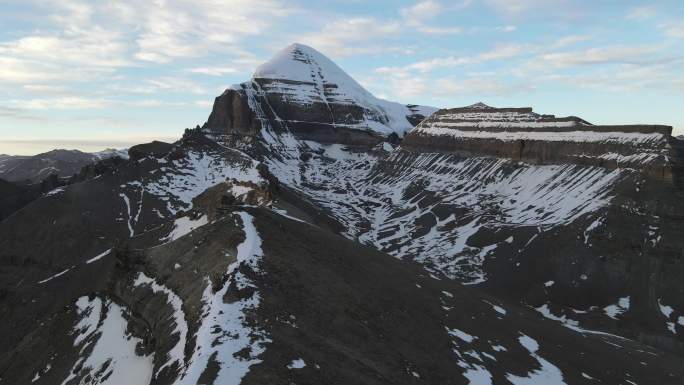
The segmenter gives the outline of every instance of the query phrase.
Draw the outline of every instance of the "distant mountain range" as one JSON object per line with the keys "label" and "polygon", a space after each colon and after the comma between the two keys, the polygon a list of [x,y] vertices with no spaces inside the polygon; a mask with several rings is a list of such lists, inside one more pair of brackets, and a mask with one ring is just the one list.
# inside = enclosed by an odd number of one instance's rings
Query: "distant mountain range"
{"label": "distant mountain range", "polygon": [[0,179],[15,182],[23,182],[34,183],[39,182],[51,175],[56,175],[62,177],[68,177],[77,173],[86,165],[100,160],[116,156],[127,157],[127,150],[122,150],[108,149],[100,152],[88,153],[77,150],[73,150],[55,149],[47,152],[32,156],[21,156],[0,154]]}
{"label": "distant mountain range", "polygon": [[[376,98],[321,53],[302,44],[292,44],[256,70],[252,78],[218,95],[206,124],[189,130],[175,143],[151,142],[129,148],[127,160],[117,156],[90,164],[77,172],[53,166],[66,174],[78,173],[66,183],[46,186],[36,197],[0,220],[0,363],[1,383],[16,384],[521,384],[684,384],[684,144],[671,136],[672,127],[660,125],[594,125],[584,119],[536,113],[531,107],[494,107],[481,103],[445,109],[400,104]],[[17,197],[16,184],[0,186]]]}

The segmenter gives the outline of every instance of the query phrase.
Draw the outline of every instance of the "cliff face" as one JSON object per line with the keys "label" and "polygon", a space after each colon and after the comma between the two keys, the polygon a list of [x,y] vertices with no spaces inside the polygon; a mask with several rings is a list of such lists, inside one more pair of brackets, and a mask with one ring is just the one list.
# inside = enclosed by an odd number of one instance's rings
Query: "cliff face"
{"label": "cliff face", "polygon": [[557,118],[552,115],[542,115],[534,113],[531,108],[493,108],[480,103],[469,107],[441,110],[422,122],[408,134],[403,144],[404,148],[423,152],[440,151],[476,156],[481,155],[507,158],[535,164],[546,164],[569,163],[613,169],[622,168],[635,168],[656,179],[672,181],[673,159],[676,155],[672,147],[671,127],[659,125],[610,125],[596,126],[576,117]]}
{"label": "cliff face", "polygon": [[254,111],[250,108],[245,92],[241,92],[233,89],[229,89],[215,99],[212,111],[204,127],[209,132],[217,134],[255,136],[259,133],[261,126]]}

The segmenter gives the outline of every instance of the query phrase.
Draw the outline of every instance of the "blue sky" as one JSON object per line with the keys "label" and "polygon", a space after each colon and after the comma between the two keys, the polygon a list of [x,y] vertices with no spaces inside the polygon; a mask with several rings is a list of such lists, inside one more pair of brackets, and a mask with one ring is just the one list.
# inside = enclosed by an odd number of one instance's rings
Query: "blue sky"
{"label": "blue sky", "polygon": [[399,102],[448,107],[465,105],[480,101],[496,106],[533,106],[537,112],[580,116],[594,123],[660,123],[674,126],[676,132],[684,134],[684,1],[582,0],[330,1],[233,0],[155,1],[5,0],[0,5],[0,153],[35,153],[56,147],[98,150],[107,147],[124,147],[151,139],[174,140],[187,128],[205,122],[214,98],[228,86],[248,79],[256,66],[293,41],[308,44],[329,56],[375,95]]}

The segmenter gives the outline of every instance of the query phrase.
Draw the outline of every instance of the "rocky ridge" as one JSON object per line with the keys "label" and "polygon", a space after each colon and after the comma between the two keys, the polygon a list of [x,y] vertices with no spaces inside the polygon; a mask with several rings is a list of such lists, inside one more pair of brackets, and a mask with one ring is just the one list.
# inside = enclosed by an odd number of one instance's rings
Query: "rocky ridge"
{"label": "rocky ridge", "polygon": [[55,149],[50,151],[32,156],[22,156],[0,155],[0,178],[12,182],[35,183],[39,182],[52,175],[60,177],[69,177],[80,172],[83,167],[98,161],[114,157],[120,157],[127,158],[127,150],[120,150],[108,149],[100,152],[88,153],[76,150]]}

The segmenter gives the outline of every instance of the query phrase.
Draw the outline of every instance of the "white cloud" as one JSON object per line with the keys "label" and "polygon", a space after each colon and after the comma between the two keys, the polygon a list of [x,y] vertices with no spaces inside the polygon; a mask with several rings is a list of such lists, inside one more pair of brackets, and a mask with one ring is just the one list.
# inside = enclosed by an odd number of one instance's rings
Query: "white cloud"
{"label": "white cloud", "polygon": [[459,34],[463,32],[463,29],[459,27],[436,27],[424,26],[420,26],[416,28],[419,32],[430,35],[442,35]]}
{"label": "white cloud", "polygon": [[232,0],[230,4],[217,0],[200,0],[192,1],[185,0],[173,2],[167,1],[146,2],[130,1],[129,5],[140,15],[138,22],[141,26],[141,32],[136,39],[137,49],[135,57],[141,60],[164,63],[180,58],[198,57],[211,52],[220,52],[234,47],[245,37],[259,35],[267,31],[274,21],[296,11],[276,0]]}
{"label": "white cloud", "polygon": [[615,63],[637,64],[641,63],[648,62],[654,53],[658,51],[660,47],[650,46],[612,46],[608,47],[592,48],[581,51],[562,52],[542,54],[537,58],[546,64],[558,67],[563,67],[598,64]]}
{"label": "white cloud", "polygon": [[474,59],[470,57],[462,57],[450,56],[448,57],[438,58],[434,58],[422,61],[416,62],[406,66],[406,69],[412,70],[416,70],[423,73],[432,71],[439,68],[448,68],[455,67],[467,64],[473,63]]}
{"label": "white cloud", "polygon": [[458,34],[463,33],[463,28],[456,26],[444,26],[434,25],[433,19],[445,12],[459,10],[468,7],[472,2],[472,0],[464,0],[460,2],[453,2],[446,5],[438,1],[432,0],[422,0],[409,7],[401,8],[399,12],[403,20],[403,24],[414,28],[417,32],[430,35],[439,35]]}
{"label": "white cloud", "polygon": [[528,92],[533,89],[532,85],[527,83],[509,84],[501,81],[495,78],[477,77],[479,78],[467,78],[461,80],[450,78],[440,80],[435,94],[444,96],[463,95],[463,94],[477,96],[495,96],[510,95],[524,92]]}
{"label": "white cloud", "polygon": [[24,37],[12,42],[0,44],[0,53],[7,56],[17,58],[24,58],[49,62],[76,64],[85,64],[89,66],[116,67],[131,65],[130,61],[125,58],[126,46],[115,33],[96,27],[86,30],[78,30],[54,36],[43,36],[39,35]]}
{"label": "white cloud", "polygon": [[310,45],[333,56],[339,57],[364,53],[402,52],[405,48],[382,44],[378,44],[377,41],[390,35],[400,33],[401,27],[399,22],[386,22],[370,17],[339,18],[326,24],[322,30],[302,36],[298,39],[303,43]]}
{"label": "white cloud", "polygon": [[390,95],[393,100],[408,100],[419,101],[434,100],[442,98],[461,98],[466,97],[479,100],[485,97],[517,94],[534,90],[532,83],[517,80],[513,82],[505,82],[506,78],[494,73],[478,73],[464,78],[450,77],[437,78],[428,76],[422,73],[416,73],[401,69],[384,68],[376,72],[378,78],[366,81],[370,88],[378,92],[380,96]]}
{"label": "white cloud", "polygon": [[667,37],[678,38],[684,38],[684,19],[676,22],[669,22],[659,25],[659,27]]}
{"label": "white cloud", "polygon": [[484,3],[490,7],[495,12],[507,18],[518,19],[548,18],[550,16],[557,18],[573,18],[582,14],[587,4],[584,0],[484,0]]}
{"label": "white cloud", "polygon": [[189,72],[194,73],[207,75],[214,76],[221,76],[234,73],[239,72],[236,68],[230,67],[197,67],[195,68],[188,69]]}
{"label": "white cloud", "polygon": [[57,68],[46,63],[34,62],[17,58],[0,56],[0,82],[13,83],[26,83],[50,81],[64,78],[64,74]]}
{"label": "white cloud", "polygon": [[12,41],[0,42],[0,82],[17,83],[26,83],[50,81],[85,81],[95,78],[101,78],[113,73],[118,68],[132,65],[131,61],[126,58],[127,48],[125,43],[120,40],[121,35],[115,32],[109,32],[97,26],[92,26],[87,29],[82,29],[71,26],[67,29],[61,30],[50,35],[46,34],[34,35],[22,37]]}
{"label": "white cloud", "polygon": [[[421,61],[415,62],[406,66],[401,69],[416,71],[424,73],[430,72],[437,69],[444,68],[451,68],[465,65],[481,63],[488,61],[506,59],[521,55],[530,52],[532,46],[517,43],[499,44],[492,49],[473,56],[450,56],[438,58],[433,58]],[[388,67],[382,67],[374,70],[379,73],[385,73],[391,70],[395,70],[398,68]]]}
{"label": "white cloud", "polygon": [[664,64],[649,66],[622,66],[618,68],[604,69],[598,71],[564,74],[550,74],[537,76],[538,81],[569,85],[575,87],[614,92],[636,92],[642,90],[651,90],[656,89],[662,91],[684,93],[684,76],[677,70]]}
{"label": "white cloud", "polygon": [[496,27],[495,30],[505,32],[513,32],[517,30],[517,27],[514,25],[506,25],[504,26]]}
{"label": "white cloud", "polygon": [[632,8],[627,12],[626,19],[631,20],[643,20],[648,19],[654,17],[657,13],[657,8],[652,5],[647,5],[643,6]]}
{"label": "white cloud", "polygon": [[496,11],[502,13],[510,15],[519,14],[525,12],[527,12],[531,9],[537,8],[545,3],[546,0],[485,0],[485,3],[489,5]]}
{"label": "white cloud", "polygon": [[19,112],[27,110],[85,110],[100,109],[112,107],[136,107],[149,108],[172,107],[205,106],[204,104],[199,102],[172,101],[156,99],[127,100],[109,99],[99,98],[93,95],[85,95],[83,96],[60,96],[44,98],[20,99],[15,99],[8,101],[12,106],[6,112]]}
{"label": "white cloud", "polygon": [[581,42],[591,40],[593,37],[590,35],[570,35],[559,38],[549,46],[552,48],[561,48]]}
{"label": "white cloud", "polygon": [[410,20],[418,21],[432,18],[436,16],[443,10],[443,6],[440,2],[432,0],[426,0],[418,2],[412,6],[406,8],[402,8],[400,11],[401,16],[407,20],[412,21]]}
{"label": "white cloud", "polygon": [[137,83],[125,83],[113,82],[105,86],[107,92],[114,92],[122,94],[162,94],[175,93],[188,94],[209,95],[213,93],[213,90],[210,90],[190,79],[181,77],[167,76],[161,76],[154,78],[149,78]]}
{"label": "white cloud", "polygon": [[495,46],[492,50],[485,52],[477,56],[477,62],[494,60],[505,59],[513,57],[520,55],[524,53],[530,52],[530,45],[528,45],[517,43],[510,43],[506,44],[499,44]]}
{"label": "white cloud", "polygon": [[9,101],[14,105],[19,106],[23,109],[32,110],[42,110],[55,109],[59,110],[70,109],[98,109],[106,107],[113,103],[109,100],[72,96],[70,97],[42,98],[23,100],[15,100]]}
{"label": "white cloud", "polygon": [[[139,1],[125,0],[114,2],[93,2],[82,0],[63,0],[58,2],[35,1],[35,13],[39,16],[40,28],[12,40],[0,42],[0,82],[29,83],[52,81],[88,81],[93,78],[103,79],[124,67],[144,66],[146,62],[167,63],[177,59],[194,58],[217,52],[238,65],[254,60],[254,55],[238,47],[244,38],[266,33],[276,20],[295,11],[278,0],[232,0],[230,5],[218,0]],[[224,65],[221,73],[227,73]]]}
{"label": "white cloud", "polygon": [[397,68],[395,69],[389,68],[375,70],[379,77],[363,81],[364,86],[370,88],[379,90],[378,96],[392,100],[407,100],[428,94],[430,85],[429,78],[404,70]]}

